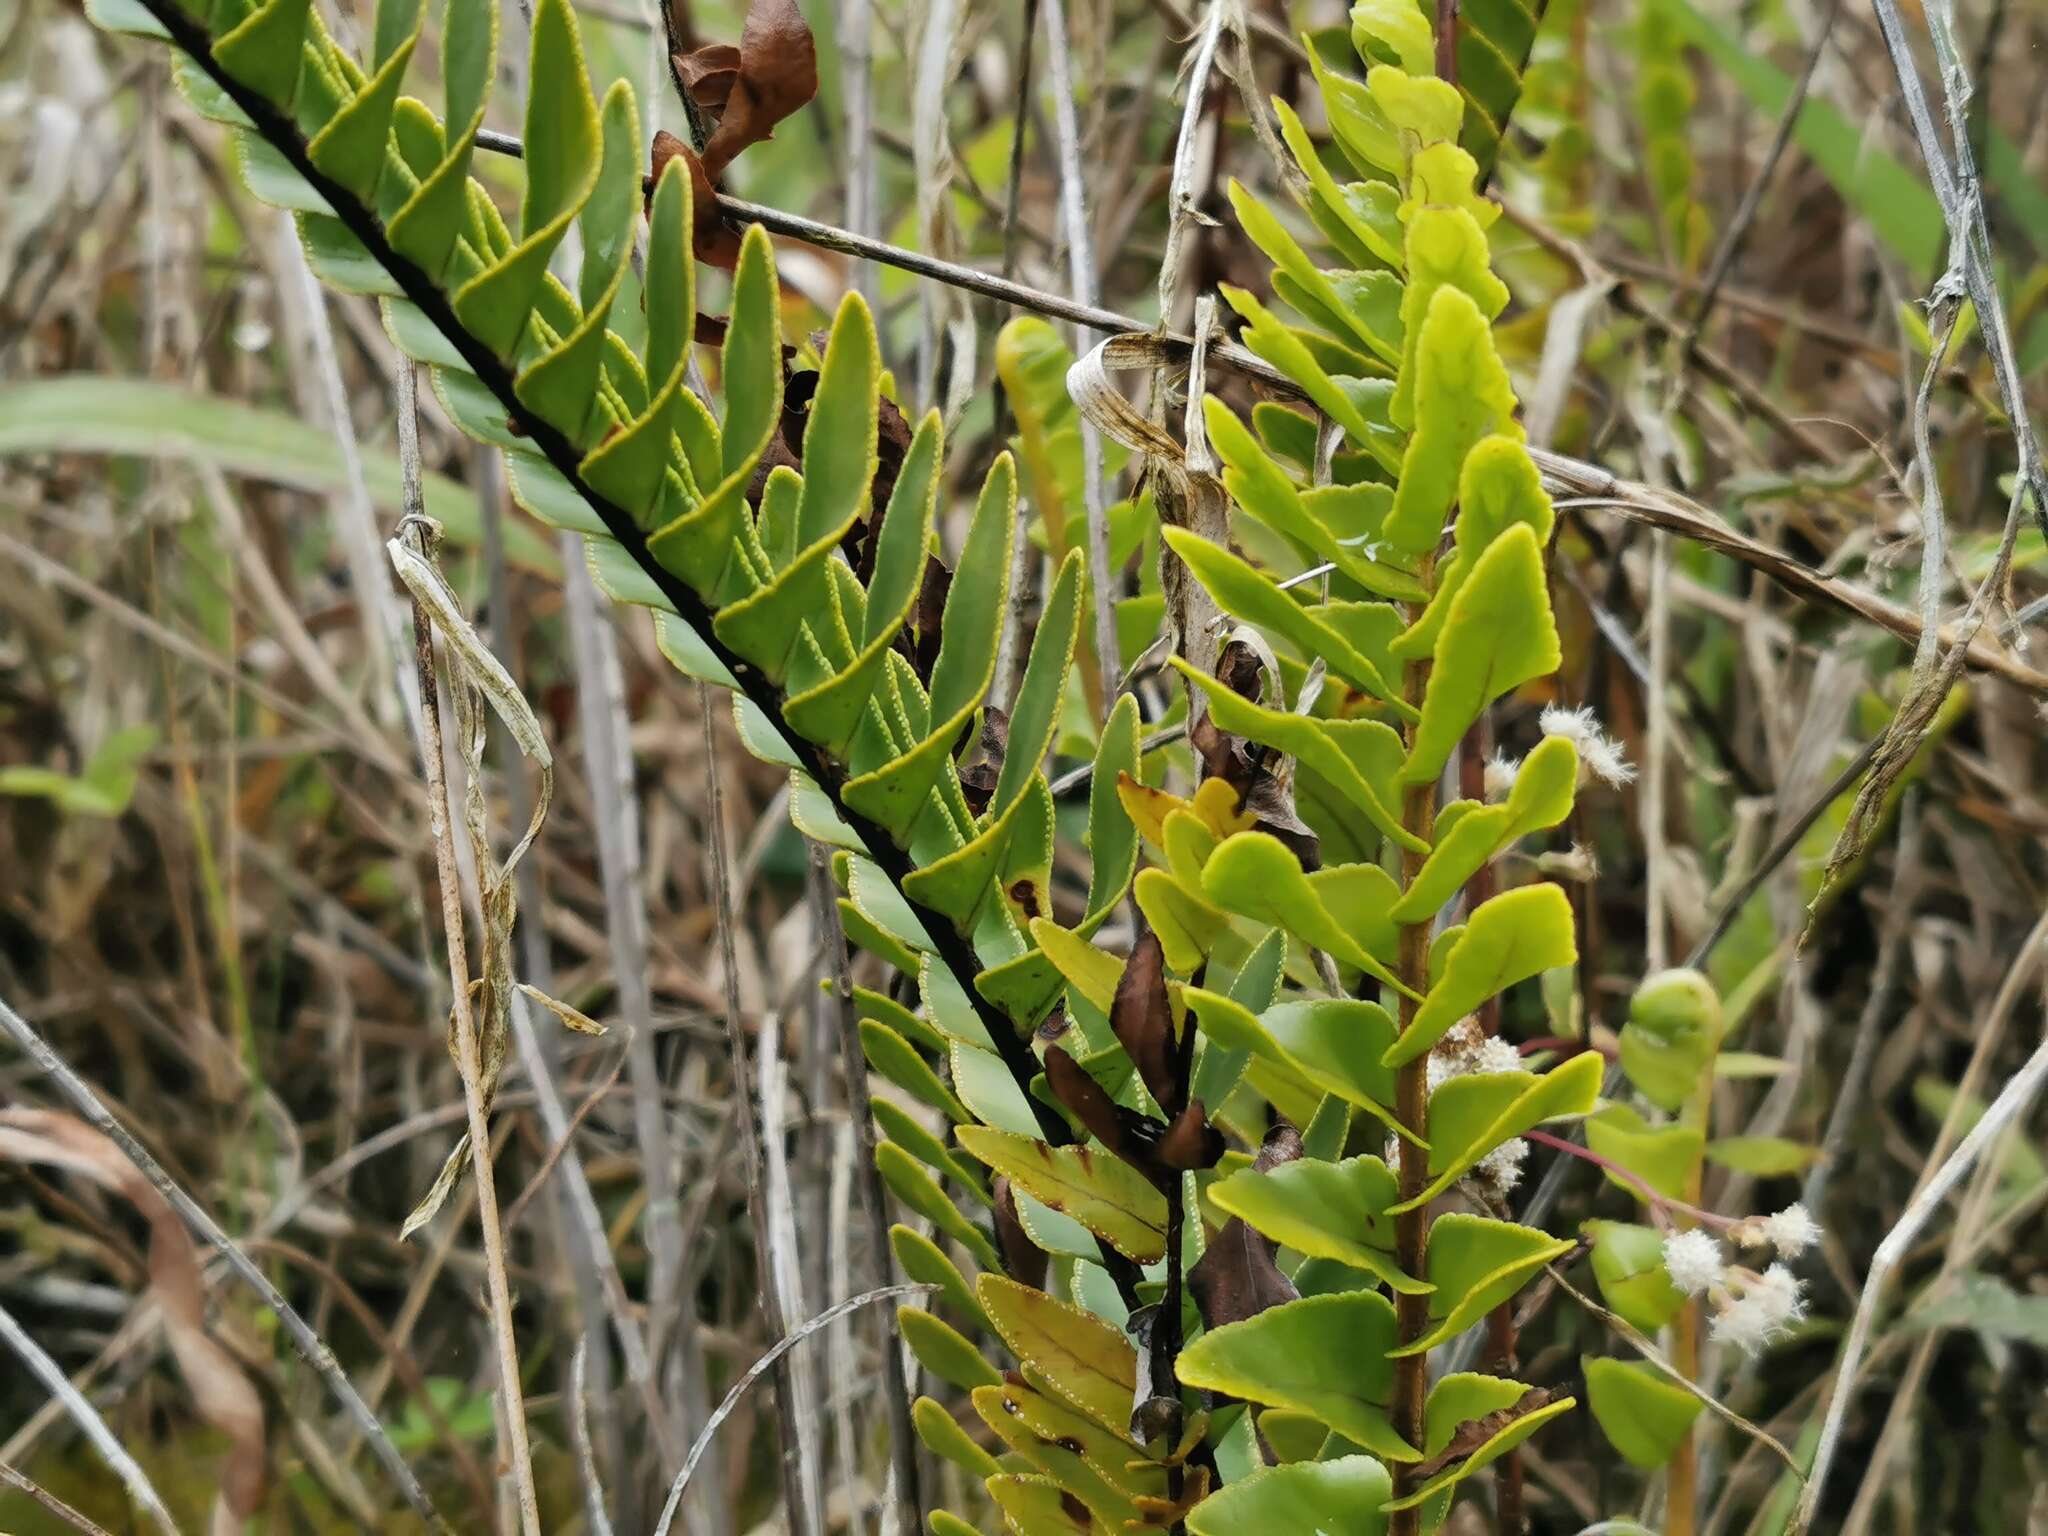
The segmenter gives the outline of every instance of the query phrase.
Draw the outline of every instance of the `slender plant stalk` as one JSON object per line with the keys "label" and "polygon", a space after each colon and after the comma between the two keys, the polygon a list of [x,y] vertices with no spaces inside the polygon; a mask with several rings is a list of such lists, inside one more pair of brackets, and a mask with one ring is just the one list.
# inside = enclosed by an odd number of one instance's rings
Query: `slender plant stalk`
{"label": "slender plant stalk", "polygon": [[[1417,1141],[1427,1141],[1428,1056],[1426,1052],[1401,1067],[1397,1085],[1397,1114],[1416,1139],[1401,1138],[1399,1150],[1399,1191],[1402,1202],[1415,1199],[1429,1184],[1428,1153]],[[1393,1412],[1395,1429],[1412,1446],[1420,1448],[1424,1440],[1424,1404],[1427,1385],[1425,1352],[1400,1356],[1396,1363]],[[1421,1005],[1416,999],[1427,991],[1430,924],[1424,920],[1401,926],[1398,975],[1415,996],[1400,997],[1399,1026],[1405,1034]],[[1425,1275],[1429,1209],[1424,1203],[1399,1214],[1396,1231],[1397,1264],[1407,1275]],[[1433,824],[1437,789],[1433,780],[1404,790],[1402,825],[1426,843]],[[1404,1294],[1397,1297],[1397,1335],[1403,1346],[1423,1337],[1429,1329],[1428,1296]],[[1420,711],[1431,664],[1421,659],[1404,665],[1403,698]],[[1420,1536],[1420,1507],[1396,1511],[1390,1521],[1390,1536]],[[1403,849],[1403,885],[1412,884],[1421,872],[1427,853]],[[1397,1498],[1412,1492],[1411,1463],[1394,1467],[1394,1491]],[[1430,582],[1430,561],[1425,560],[1417,576],[1426,589]],[[1405,730],[1412,753],[1417,726],[1413,723]]]}
{"label": "slender plant stalk", "polygon": [[0,1480],[36,1502],[56,1517],[87,1536],[110,1536],[104,1529],[12,1467],[0,1461]]}
{"label": "slender plant stalk", "polygon": [[[445,772],[431,623],[416,599],[413,604],[415,656],[422,703],[423,751],[453,999],[457,1066],[462,1079],[504,1413],[505,1453],[517,1493],[524,1536],[540,1536],[541,1528],[529,1445],[508,1272],[492,1168],[490,1129],[483,1094],[480,1050],[472,1013],[460,879],[453,840],[453,814]],[[401,413],[412,410],[411,392],[401,385]],[[411,364],[401,369],[401,379],[411,377]]]}
{"label": "slender plant stalk", "polygon": [[[1666,1470],[1665,1536],[1694,1536],[1698,1495],[1698,1456],[1694,1429],[1688,1425]],[[1673,1365],[1690,1380],[1697,1381],[1700,1375],[1700,1334],[1701,1310],[1698,1298],[1688,1297],[1675,1319]],[[1700,1083],[1680,1118],[1683,1125],[1705,1131],[1709,1118],[1714,1081],[1711,1067],[1701,1073]],[[1696,1157],[1688,1173],[1683,1196],[1688,1207],[1699,1208],[1702,1194],[1703,1160]]]}

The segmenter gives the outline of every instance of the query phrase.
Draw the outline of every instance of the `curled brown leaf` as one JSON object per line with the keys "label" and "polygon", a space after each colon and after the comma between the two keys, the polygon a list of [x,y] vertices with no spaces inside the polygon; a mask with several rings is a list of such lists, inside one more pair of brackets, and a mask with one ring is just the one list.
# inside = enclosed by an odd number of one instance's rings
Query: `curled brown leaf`
{"label": "curled brown leaf", "polygon": [[1183,1106],[1185,1085],[1181,1078],[1161,942],[1155,932],[1148,931],[1136,942],[1114,994],[1109,1016],[1110,1028],[1138,1071],[1141,1081],[1166,1116],[1173,1117]]}
{"label": "curled brown leaf", "polygon": [[[738,153],[771,137],[775,126],[810,102],[817,92],[818,78],[814,38],[794,0],[753,0],[749,7],[736,57],[729,65],[726,50],[713,49],[718,58],[707,62],[707,82],[723,94],[717,105],[718,126],[705,145],[703,159],[706,172],[715,182]],[[700,107],[711,103],[699,97]]]}
{"label": "curled brown leaf", "polygon": [[684,141],[665,130],[656,130],[651,146],[648,191],[650,200],[669,161],[681,156],[692,179],[692,237],[696,259],[729,271],[736,267],[740,248],[740,237],[720,216],[715,189],[699,156]]}
{"label": "curled brown leaf", "polygon": [[1470,1457],[1489,1441],[1516,1421],[1546,1406],[1555,1395],[1546,1389],[1532,1387],[1513,1405],[1460,1424],[1443,1450],[1413,1467],[1411,1474],[1416,1483],[1424,1482],[1453,1465]]}
{"label": "curled brown leaf", "polygon": [[1021,1220],[1009,1179],[997,1173],[991,1184],[995,1229],[1006,1270],[1012,1278],[1032,1287],[1043,1287],[1048,1267],[1048,1255],[1030,1237]]}
{"label": "curled brown leaf", "polygon": [[[1188,1286],[1207,1327],[1214,1328],[1230,1322],[1241,1321],[1267,1309],[1298,1298],[1297,1288],[1277,1266],[1277,1245],[1239,1218],[1233,1216],[1210,1242],[1201,1259],[1187,1273]],[[1263,1173],[1300,1157],[1304,1150],[1296,1128],[1282,1120],[1269,1129],[1253,1166]]]}

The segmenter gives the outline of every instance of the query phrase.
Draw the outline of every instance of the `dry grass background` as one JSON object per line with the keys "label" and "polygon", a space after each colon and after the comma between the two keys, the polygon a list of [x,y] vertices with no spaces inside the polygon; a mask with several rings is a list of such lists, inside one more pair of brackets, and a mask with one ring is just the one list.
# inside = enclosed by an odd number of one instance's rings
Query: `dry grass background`
{"label": "dry grass background", "polygon": [[[370,303],[313,291],[282,217],[239,191],[220,134],[182,105],[157,58],[56,0],[13,0],[0,14],[0,946],[0,997],[52,1045],[324,1337],[458,1529],[498,1529],[513,1505],[494,1457],[493,1359],[469,1184],[409,1243],[397,1231],[462,1128],[433,852],[403,686],[408,644],[380,545],[398,507],[392,349]],[[536,1010],[493,1120],[513,1298],[546,1529],[595,1529],[580,1458],[607,1490],[615,1529],[644,1530],[693,1430],[771,1339],[759,1282],[791,1322],[887,1279],[864,1224],[813,867],[785,815],[783,779],[738,748],[727,707],[677,677],[642,619],[601,612],[574,553],[509,506],[497,466],[422,399],[421,446],[453,583],[536,708],[556,753],[553,809],[521,876],[520,976],[612,1027],[589,1039]],[[2021,681],[1969,673],[1871,844],[1795,947],[1843,801],[1827,790],[1899,699],[1910,647],[1755,567],[1588,506],[1557,550],[1569,701],[1594,703],[1647,769],[1637,789],[1578,813],[1599,879],[1583,885],[1582,1018],[1609,1025],[1647,962],[1678,961],[1734,912],[1707,965],[1743,1013],[1741,1047],[1790,1066],[1725,1088],[1722,1124],[1826,1146],[1813,1170],[1764,1182],[1725,1174],[1707,1201],[1734,1211],[1816,1194],[1830,1237],[1813,1323],[1759,1371],[1718,1371],[1731,1406],[1809,1452],[1828,1369],[1876,1246],[1934,1163],[2042,1038],[2042,696]],[[1634,0],[1588,0],[1551,16],[1501,191],[1518,382],[1549,445],[1700,500],[1777,554],[1911,609],[1923,542],[1909,420],[1926,348],[1913,322],[1942,244],[1873,15],[1855,5],[1702,6],[1733,55],[1643,24]],[[1204,35],[1172,0],[1088,0],[1063,16],[1071,46],[1049,52],[1040,7],[852,0],[807,8],[827,65],[820,100],[734,172],[739,195],[1155,318],[1177,144],[1196,210],[1164,292],[1175,326],[1219,280],[1261,285],[1265,265],[1229,222],[1225,181],[1278,189],[1244,100],[1305,87],[1291,29],[1338,21],[1334,6],[1246,4],[1184,133],[1175,80]],[[254,1530],[410,1529],[393,1491],[274,1322],[65,1112],[45,1073],[0,1051],[0,1307],[76,1384],[186,1530],[254,1466]],[[2046,1164],[2022,1120],[1911,1248],[1848,1416],[1830,1530],[2048,1530]],[[767,1386],[744,1397],[692,1488],[692,1530],[782,1529],[784,1450],[823,1530],[883,1529],[885,1306],[793,1351],[787,1437]],[[2048,358],[2039,5],[2004,0],[1962,20],[1990,174],[1985,196],[2024,370]],[[989,365],[995,305],[786,240],[787,330],[808,331],[849,283],[878,292],[900,394],[949,402],[973,477],[1003,432]],[[1928,412],[1949,541],[1943,611],[1953,619],[1993,562],[2014,442],[1984,353],[1962,344],[1935,378]],[[114,1531],[147,1528],[44,1384],[0,1371],[0,1461]],[[1528,1454],[1536,1529],[1573,1532],[1630,1496],[1582,1419]],[[1792,1493],[1773,1460],[1728,1434],[1709,1447],[1719,1532],[1782,1530]],[[630,0],[582,7],[597,72],[631,77],[676,127],[655,29]],[[1750,65],[1796,70],[1824,31],[1811,93],[1849,146],[1816,130],[1769,158],[1779,103]],[[1523,1337],[1529,1369],[1568,1372],[1599,1326],[1553,1294]],[[524,825],[535,786],[508,749],[487,780],[504,839]],[[2043,544],[2029,527],[1995,644],[2029,627]],[[65,1530],[30,1494],[0,1491],[0,1528]],[[743,1096],[760,1120],[765,1221],[750,1213]],[[730,7],[698,5],[685,23],[707,42],[738,35]],[[1701,281],[1729,229],[1743,235],[1703,322]],[[1569,1222],[1616,1199],[1577,1180],[1554,1220]],[[622,1315],[653,1357],[647,1380],[614,1348]],[[1062,234],[1078,195],[1091,235],[1078,268]],[[503,70],[517,84],[520,16],[508,5]],[[735,1076],[731,999],[750,1068]]]}

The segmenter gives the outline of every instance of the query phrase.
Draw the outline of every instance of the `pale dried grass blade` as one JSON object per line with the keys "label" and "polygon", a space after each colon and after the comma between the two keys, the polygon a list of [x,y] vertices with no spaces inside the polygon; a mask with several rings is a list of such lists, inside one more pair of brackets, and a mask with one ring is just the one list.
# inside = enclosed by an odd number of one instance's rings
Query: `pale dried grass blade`
{"label": "pale dried grass blade", "polygon": [[936,1288],[928,1284],[906,1283],[879,1287],[838,1303],[806,1321],[769,1348],[732,1387],[707,1422],[672,1484],[667,1501],[653,1529],[652,1536],[666,1536],[698,1463],[708,1451],[718,1429],[734,1410],[754,1383],[796,1345],[845,1316],[872,1303],[897,1297],[927,1294]]}
{"label": "pale dried grass blade", "polygon": [[0,1305],[0,1335],[57,1400],[114,1471],[135,1504],[145,1512],[158,1530],[168,1536],[179,1536],[179,1528],[143,1470],[124,1449],[89,1401],[71,1384],[64,1372],[6,1310]]}
{"label": "pale dried grass blade", "polygon": [[168,1341],[202,1418],[226,1435],[229,1443],[212,1522],[214,1531],[231,1531],[256,1514],[264,1500],[267,1478],[265,1420],[261,1402],[243,1369],[207,1332],[205,1287],[192,1238],[168,1203],[109,1139],[73,1116],[51,1111],[17,1108],[0,1110],[0,1158],[65,1167],[126,1200],[145,1218],[149,1229],[149,1291],[163,1315]]}

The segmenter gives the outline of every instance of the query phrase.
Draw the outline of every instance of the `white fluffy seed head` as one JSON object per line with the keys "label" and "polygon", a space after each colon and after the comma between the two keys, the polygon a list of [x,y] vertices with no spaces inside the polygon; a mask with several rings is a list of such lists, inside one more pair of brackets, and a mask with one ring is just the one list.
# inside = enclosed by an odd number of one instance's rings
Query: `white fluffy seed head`
{"label": "white fluffy seed head", "polygon": [[1819,1226],[1801,1202],[1794,1204],[1761,1220],[1761,1235],[1784,1259],[1796,1258],[1819,1242],[1822,1234]]}
{"label": "white fluffy seed head", "polygon": [[1722,1284],[1726,1270],[1719,1244],[1710,1233],[1700,1229],[1690,1229],[1668,1235],[1661,1250],[1664,1264],[1673,1286],[1687,1296],[1700,1295]]}
{"label": "white fluffy seed head", "polygon": [[1483,773],[1483,791],[1486,799],[1490,801],[1505,799],[1513,789],[1521,766],[1521,760],[1495,752],[1485,763]]}
{"label": "white fluffy seed head", "polygon": [[1504,1197],[1519,1185],[1530,1144],[1521,1137],[1515,1137],[1501,1144],[1475,1165],[1474,1174],[1496,1199]]}
{"label": "white fluffy seed head", "polygon": [[1542,711],[1538,722],[1544,735],[1565,737],[1573,742],[1579,756],[1582,777],[1594,778],[1617,789],[1633,781],[1637,771],[1627,761],[1620,744],[1605,733],[1589,705],[1571,709],[1552,704]]}
{"label": "white fluffy seed head", "polygon": [[1539,854],[1537,861],[1539,872],[1572,883],[1589,884],[1597,880],[1600,869],[1593,848],[1583,843],[1575,842],[1566,850],[1551,850]]}
{"label": "white fluffy seed head", "polygon": [[1727,1300],[1710,1319],[1710,1336],[1716,1341],[1732,1346],[1754,1358],[1779,1330],[1765,1304],[1754,1291]]}
{"label": "white fluffy seed head", "polygon": [[1520,1052],[1511,1042],[1496,1036],[1487,1038],[1476,1051],[1472,1070],[1476,1073],[1491,1074],[1521,1071],[1523,1067]]}
{"label": "white fluffy seed head", "polygon": [[1782,1264],[1773,1264],[1748,1287],[1748,1292],[1767,1316],[1774,1331],[1804,1317],[1803,1283]]}

